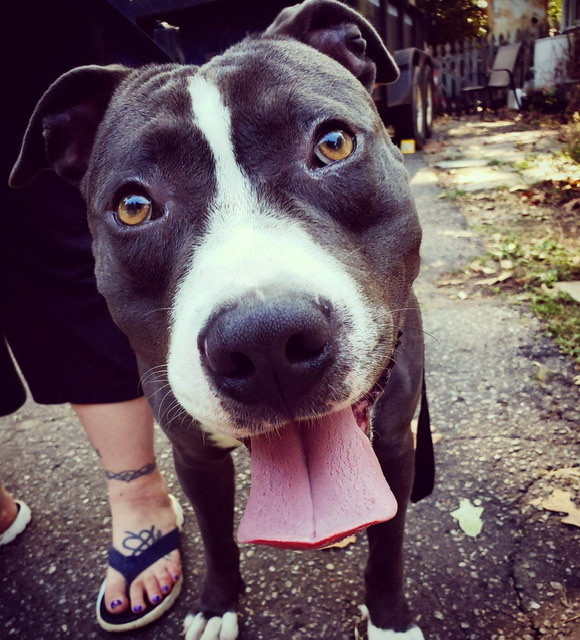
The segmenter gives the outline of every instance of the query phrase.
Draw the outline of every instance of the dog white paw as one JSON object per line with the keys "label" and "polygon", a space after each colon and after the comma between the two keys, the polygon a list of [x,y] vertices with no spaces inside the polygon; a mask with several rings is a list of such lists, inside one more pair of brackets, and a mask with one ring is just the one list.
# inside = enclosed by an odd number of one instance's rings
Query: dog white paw
{"label": "dog white paw", "polygon": [[185,640],[236,640],[239,633],[237,615],[235,612],[226,612],[222,617],[216,616],[208,619],[201,613],[194,615],[190,614],[185,617],[183,628],[183,633],[185,636]]}
{"label": "dog white paw", "polygon": [[370,619],[368,609],[365,605],[361,605],[360,609],[364,619],[367,619],[367,634],[368,640],[424,640],[423,632],[415,624],[405,632],[398,632],[391,630],[378,628],[373,625]]}

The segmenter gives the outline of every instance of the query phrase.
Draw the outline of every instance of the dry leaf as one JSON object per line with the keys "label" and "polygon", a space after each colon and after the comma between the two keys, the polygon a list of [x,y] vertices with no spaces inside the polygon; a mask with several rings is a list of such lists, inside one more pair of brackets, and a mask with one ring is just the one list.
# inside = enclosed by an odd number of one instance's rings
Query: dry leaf
{"label": "dry leaf", "polygon": [[470,231],[465,231],[445,230],[436,231],[438,235],[446,237],[459,238],[471,238],[476,236],[476,234]]}
{"label": "dry leaf", "polygon": [[334,548],[344,548],[356,542],[356,535],[351,535],[339,541],[329,545],[322,548],[324,550]]}
{"label": "dry leaf", "polygon": [[497,276],[483,279],[476,282],[474,286],[479,286],[492,285],[510,279],[513,275],[513,271],[504,271]]}
{"label": "dry leaf", "polygon": [[562,205],[562,210],[566,212],[567,213],[572,213],[575,209],[580,208],[580,198],[575,198],[571,200]]}
{"label": "dry leaf", "polygon": [[438,283],[436,283],[438,287],[445,286],[453,286],[463,284],[465,283],[465,278],[460,278],[462,279],[454,278],[456,279],[440,280],[436,282]]}
{"label": "dry leaf", "polygon": [[469,499],[462,498],[460,501],[460,507],[456,510],[451,512],[451,516],[457,520],[461,529],[468,535],[472,537],[476,537],[481,532],[483,524],[481,517],[484,508],[473,505]]}
{"label": "dry leaf", "polygon": [[562,523],[580,527],[580,509],[573,503],[571,493],[560,489],[555,489],[549,497],[532,501],[532,504],[536,504],[547,510],[567,514],[561,521]]}
{"label": "dry leaf", "polygon": [[[563,468],[557,469],[546,472],[547,475],[568,478],[573,479],[580,478],[580,469],[576,467],[565,467]],[[577,384],[580,384],[580,376],[578,376]]]}

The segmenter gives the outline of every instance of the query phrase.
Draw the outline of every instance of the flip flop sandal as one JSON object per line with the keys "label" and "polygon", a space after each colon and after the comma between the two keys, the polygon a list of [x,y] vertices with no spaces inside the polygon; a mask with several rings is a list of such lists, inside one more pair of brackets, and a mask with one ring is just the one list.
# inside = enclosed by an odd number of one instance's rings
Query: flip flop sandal
{"label": "flip flop sandal", "polygon": [[18,508],[17,516],[13,522],[0,536],[0,546],[6,545],[14,540],[18,535],[24,531],[31,519],[31,511],[27,504],[20,500],[14,500]]}
{"label": "flip flop sandal", "polygon": [[[169,495],[177,517],[177,527],[160,538],[152,545],[137,556],[125,556],[111,546],[109,549],[108,564],[124,576],[127,584],[127,592],[130,585],[137,577],[141,573],[159,559],[179,548],[180,544],[180,531],[183,525],[184,518],[182,509],[174,496]],[[143,612],[136,613],[129,609],[121,613],[113,614],[106,609],[104,599],[106,579],[102,584],[97,598],[96,613],[98,624],[105,630],[111,632],[122,632],[143,627],[158,619],[171,608],[182,590],[183,582],[183,574],[174,584],[171,592],[156,605],[150,606]]]}

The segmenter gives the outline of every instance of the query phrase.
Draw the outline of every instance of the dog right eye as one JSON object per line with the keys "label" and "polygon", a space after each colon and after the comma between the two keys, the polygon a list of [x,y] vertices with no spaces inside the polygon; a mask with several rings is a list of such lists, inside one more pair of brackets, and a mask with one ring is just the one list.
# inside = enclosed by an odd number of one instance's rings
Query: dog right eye
{"label": "dog right eye", "polygon": [[118,221],[125,225],[132,226],[138,225],[151,219],[153,208],[151,200],[145,196],[140,194],[130,194],[122,198],[116,208],[116,214]]}
{"label": "dog right eye", "polygon": [[334,130],[328,132],[319,139],[314,149],[314,154],[317,160],[324,166],[345,159],[352,154],[355,149],[355,138],[347,132],[343,130]]}

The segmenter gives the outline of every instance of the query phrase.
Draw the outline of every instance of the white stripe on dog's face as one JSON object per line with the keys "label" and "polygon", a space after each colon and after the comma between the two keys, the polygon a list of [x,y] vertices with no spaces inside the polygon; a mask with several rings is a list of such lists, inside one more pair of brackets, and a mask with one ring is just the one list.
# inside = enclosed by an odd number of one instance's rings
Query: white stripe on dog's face
{"label": "white stripe on dog's face", "polygon": [[194,251],[188,271],[181,282],[174,301],[168,365],[170,386],[181,405],[208,430],[241,437],[248,434],[237,430],[204,371],[197,344],[198,336],[210,316],[226,304],[261,291],[299,292],[329,300],[337,312],[354,327],[346,345],[341,345],[349,355],[352,363],[350,404],[366,389],[366,374],[363,362],[377,342],[377,332],[372,316],[357,285],[340,262],[313,241],[298,221],[278,211],[269,203],[259,199],[250,181],[237,162],[232,142],[230,112],[223,102],[215,84],[199,75],[190,80],[189,88],[193,109],[194,123],[206,138],[215,159],[216,191],[211,203],[205,234]]}

